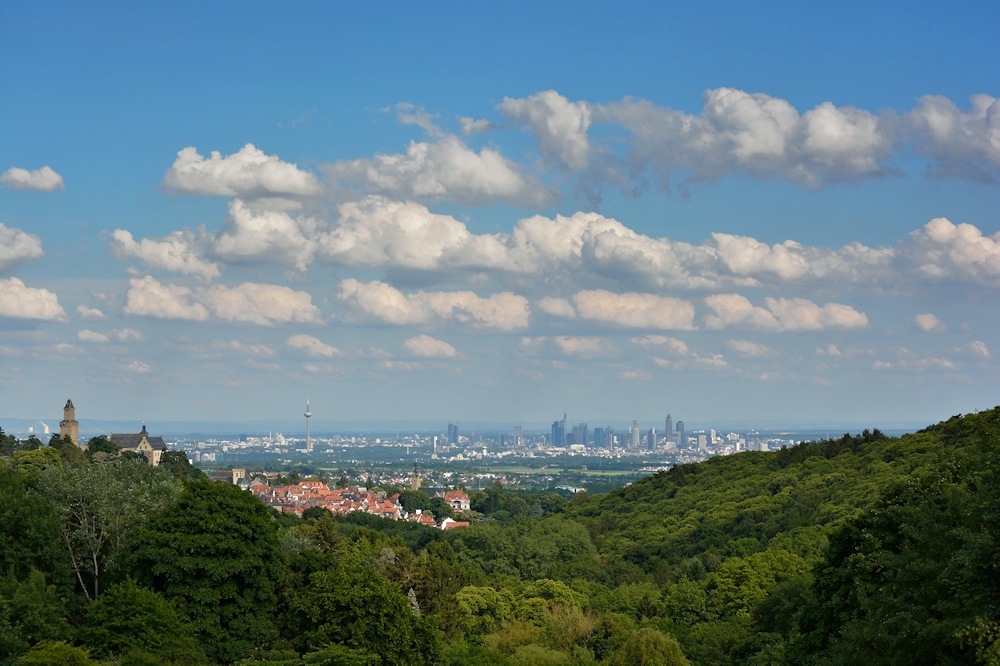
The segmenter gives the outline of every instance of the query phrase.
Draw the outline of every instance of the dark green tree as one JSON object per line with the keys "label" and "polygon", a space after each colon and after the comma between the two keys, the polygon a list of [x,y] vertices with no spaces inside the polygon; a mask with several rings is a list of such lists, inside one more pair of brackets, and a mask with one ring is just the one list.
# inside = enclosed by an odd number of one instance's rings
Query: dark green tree
{"label": "dark green tree", "polygon": [[276,601],[275,586],[282,577],[284,566],[277,525],[266,506],[250,494],[232,485],[202,481],[188,482],[179,498],[138,533],[133,541],[130,570],[137,582],[165,595],[191,623],[210,658],[223,663],[230,663],[245,657],[252,649],[266,646],[276,636],[271,617]]}
{"label": "dark green tree", "polygon": [[412,513],[418,509],[424,510],[430,508],[431,499],[424,491],[403,490],[400,494],[399,501],[402,507],[408,512]]}
{"label": "dark green tree", "polygon": [[430,499],[428,507],[433,513],[436,520],[440,521],[447,517],[454,517],[454,512],[452,506],[441,497],[435,497]]}
{"label": "dark green tree", "polygon": [[165,469],[171,473],[175,479],[182,480],[190,479],[196,480],[205,478],[204,472],[192,465],[184,451],[168,451],[163,452],[160,459],[159,466]]}
{"label": "dark green tree", "polygon": [[104,435],[100,435],[92,438],[88,441],[87,450],[89,454],[100,452],[117,454],[120,450],[120,447],[108,439],[108,437]]}
{"label": "dark green tree", "polygon": [[324,507],[314,506],[305,509],[302,514],[302,519],[309,521],[325,519],[331,515],[330,511]]}
{"label": "dark green tree", "polygon": [[318,649],[333,643],[340,644],[377,655],[379,666],[416,666],[435,663],[439,649],[436,632],[431,621],[415,614],[409,601],[394,583],[385,577],[357,551],[349,549],[330,562],[328,567],[310,575],[308,584],[289,600],[291,626],[296,627],[298,636],[309,648]]}
{"label": "dark green tree", "polygon": [[10,458],[18,450],[19,444],[18,439],[10,435],[5,434],[2,428],[0,428],[0,458]]}
{"label": "dark green tree", "polygon": [[55,450],[63,462],[63,468],[80,468],[90,466],[90,461],[85,452],[72,442],[68,435],[62,438],[54,435],[49,443],[49,447]]}
{"label": "dark green tree", "polygon": [[47,585],[44,574],[33,570],[24,581],[19,581],[12,576],[0,582],[0,663],[13,656],[24,652],[39,642],[64,640],[70,637],[70,626],[64,618],[66,604],[54,585]]}
{"label": "dark green tree", "polygon": [[36,435],[32,434],[26,439],[19,442],[20,450],[27,451],[35,450],[43,446],[42,442]]}
{"label": "dark green tree", "polygon": [[31,477],[0,468],[0,575],[11,574],[19,580],[24,580],[34,568],[44,573],[48,581],[57,585],[67,594],[73,585],[68,563],[68,555],[60,536],[58,517],[51,502],[40,494],[31,492]]}
{"label": "dark green tree", "polygon": [[447,542],[431,542],[418,559],[414,580],[414,589],[421,608],[425,614],[435,617],[442,631],[449,636],[454,636],[461,630],[460,619],[457,609],[456,594],[463,585],[463,577],[456,554]]}
{"label": "dark green tree", "polygon": [[196,664],[205,662],[205,657],[193,634],[193,630],[178,614],[171,604],[155,592],[137,586],[132,579],[127,580],[109,589],[86,611],[86,623],[80,633],[81,640],[97,656],[103,658],[119,657],[133,653],[145,653],[172,663]]}

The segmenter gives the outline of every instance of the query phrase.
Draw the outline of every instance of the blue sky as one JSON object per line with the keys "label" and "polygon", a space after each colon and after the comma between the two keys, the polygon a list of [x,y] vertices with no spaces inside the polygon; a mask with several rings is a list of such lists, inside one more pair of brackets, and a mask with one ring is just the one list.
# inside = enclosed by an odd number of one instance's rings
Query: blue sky
{"label": "blue sky", "polygon": [[543,421],[567,410],[582,420],[661,419],[667,411],[690,421],[788,419],[863,422],[930,421],[998,403],[1000,251],[1000,48],[994,34],[1000,11],[993,3],[690,4],[534,3],[45,3],[0,3],[0,91],[0,416],[48,417],[71,395],[81,415],[97,418],[197,419],[286,417],[308,395],[323,418],[422,418]]}

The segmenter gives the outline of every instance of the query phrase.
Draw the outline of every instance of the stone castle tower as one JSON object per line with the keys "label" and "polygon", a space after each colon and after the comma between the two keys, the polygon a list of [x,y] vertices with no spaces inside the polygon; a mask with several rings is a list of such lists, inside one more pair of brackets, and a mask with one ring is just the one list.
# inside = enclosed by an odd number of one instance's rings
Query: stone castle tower
{"label": "stone castle tower", "polygon": [[64,418],[60,423],[60,438],[69,437],[73,444],[79,446],[79,424],[75,417],[75,408],[71,400],[67,400],[64,410]]}

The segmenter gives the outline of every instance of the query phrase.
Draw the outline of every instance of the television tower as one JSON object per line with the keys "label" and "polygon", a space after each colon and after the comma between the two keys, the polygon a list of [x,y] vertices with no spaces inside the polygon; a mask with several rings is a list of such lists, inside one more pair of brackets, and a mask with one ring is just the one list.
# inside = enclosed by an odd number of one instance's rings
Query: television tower
{"label": "television tower", "polygon": [[310,419],[312,415],[310,408],[310,404],[308,398],[307,399],[306,410],[303,416],[306,418],[307,434],[307,440],[306,447],[307,453],[311,453],[312,449],[310,433]]}

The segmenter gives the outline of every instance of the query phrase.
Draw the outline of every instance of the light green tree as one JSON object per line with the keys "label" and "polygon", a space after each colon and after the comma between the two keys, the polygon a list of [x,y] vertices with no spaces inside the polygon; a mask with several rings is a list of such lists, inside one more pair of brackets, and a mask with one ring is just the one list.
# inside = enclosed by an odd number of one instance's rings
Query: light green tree
{"label": "light green tree", "polygon": [[126,541],[133,532],[178,495],[179,487],[166,471],[151,467],[140,461],[110,466],[97,466],[63,471],[55,468],[47,469],[39,481],[39,492],[53,502],[60,521],[60,533],[69,552],[71,566],[84,593],[89,600],[97,599],[108,574],[119,569]]}

